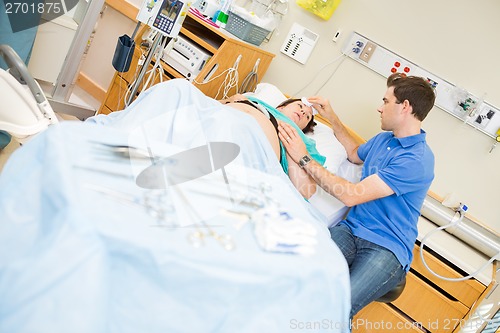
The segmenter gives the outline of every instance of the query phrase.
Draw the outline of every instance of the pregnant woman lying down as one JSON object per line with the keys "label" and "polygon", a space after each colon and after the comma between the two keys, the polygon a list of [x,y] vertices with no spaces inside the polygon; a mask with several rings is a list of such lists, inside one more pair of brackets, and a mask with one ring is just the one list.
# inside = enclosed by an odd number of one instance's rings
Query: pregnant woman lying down
{"label": "pregnant woman lying down", "polygon": [[[298,130],[311,131],[315,124],[313,120],[312,108],[301,100],[292,99],[284,102],[276,108],[254,98],[235,95],[227,100],[219,101],[205,95],[198,89],[187,81],[182,79],[173,79],[156,85],[140,94],[132,104],[122,111],[113,112],[108,115],[98,115],[90,118],[86,121],[116,128],[131,133],[138,131],[147,136],[150,141],[159,140],[179,146],[192,147],[207,140],[227,140],[243,146],[247,149],[245,153],[247,158],[258,158],[260,152],[257,141],[252,141],[252,131],[260,127],[277,159],[293,184],[305,198],[309,198],[316,192],[316,184],[292,159],[288,158],[285,150],[278,138],[277,129],[278,123],[284,122],[293,126]],[[323,164],[326,158],[317,152],[314,141],[299,131],[299,135],[305,143],[309,153],[318,163]],[[246,123],[243,117],[230,117],[225,110],[234,115],[234,108],[255,118],[257,124]],[[261,159],[256,163],[262,163],[265,159]]]}
{"label": "pregnant woman lying down", "polygon": [[305,198],[309,198],[316,192],[316,183],[301,169],[299,165],[288,158],[285,150],[278,137],[278,132],[277,128],[279,122],[285,122],[294,126],[301,130],[301,136],[307,147],[312,157],[317,160],[320,164],[324,164],[325,158],[317,152],[314,141],[303,134],[313,131],[315,125],[312,106],[303,99],[289,99],[283,102],[275,108],[262,101],[255,98],[238,94],[224,100],[220,100],[221,103],[246,113],[254,117],[261,127],[269,141],[284,170],[288,175],[293,184]]}

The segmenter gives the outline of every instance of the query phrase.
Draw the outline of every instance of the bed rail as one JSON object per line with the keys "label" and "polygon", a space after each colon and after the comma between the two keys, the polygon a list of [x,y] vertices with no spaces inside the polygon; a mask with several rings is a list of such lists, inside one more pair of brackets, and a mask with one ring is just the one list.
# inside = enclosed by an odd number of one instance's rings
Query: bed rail
{"label": "bed rail", "polygon": [[27,85],[35,99],[38,104],[42,103],[46,100],[45,96],[40,87],[31,75],[28,70],[25,64],[14,50],[8,45],[2,44],[0,47],[0,55],[5,61],[9,69],[8,70],[11,75],[22,85]]}

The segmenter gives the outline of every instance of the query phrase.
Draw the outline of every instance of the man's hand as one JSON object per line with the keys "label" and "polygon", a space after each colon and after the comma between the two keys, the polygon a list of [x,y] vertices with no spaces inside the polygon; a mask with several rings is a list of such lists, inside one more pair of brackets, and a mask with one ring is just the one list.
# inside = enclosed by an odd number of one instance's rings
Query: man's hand
{"label": "man's hand", "polygon": [[317,110],[320,115],[331,121],[332,119],[331,117],[335,114],[332,107],[327,99],[320,96],[313,96],[307,98],[308,101],[313,104],[313,107]]}
{"label": "man's hand", "polygon": [[283,122],[279,122],[278,128],[279,132],[278,134],[279,138],[283,144],[288,154],[296,164],[304,156],[308,154],[306,147],[300,136],[294,128],[288,124]]}

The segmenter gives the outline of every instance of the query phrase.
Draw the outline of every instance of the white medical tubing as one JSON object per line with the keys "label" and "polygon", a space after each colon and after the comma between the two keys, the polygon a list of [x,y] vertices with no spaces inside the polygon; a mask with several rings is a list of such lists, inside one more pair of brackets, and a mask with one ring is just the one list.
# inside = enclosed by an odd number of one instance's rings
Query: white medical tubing
{"label": "white medical tubing", "polygon": [[464,281],[473,278],[478,274],[488,267],[494,260],[498,260],[500,257],[500,253],[494,256],[476,271],[464,277],[458,278],[451,278],[440,275],[431,269],[426,262],[424,256],[424,249],[425,243],[430,236],[439,231],[451,227],[456,226],[462,221],[464,214],[462,211],[456,211],[449,224],[441,226],[431,231],[425,235],[421,242],[420,249],[420,257],[422,262],[428,271],[433,275],[441,279],[446,281],[457,282]]}

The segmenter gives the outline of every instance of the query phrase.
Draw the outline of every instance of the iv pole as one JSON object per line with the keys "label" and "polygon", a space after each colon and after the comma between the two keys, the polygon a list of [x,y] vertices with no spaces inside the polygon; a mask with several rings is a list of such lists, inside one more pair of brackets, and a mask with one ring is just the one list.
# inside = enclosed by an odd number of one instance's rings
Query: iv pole
{"label": "iv pole", "polygon": [[[190,4],[186,2],[174,0],[174,1],[167,0],[155,1],[152,7],[150,0],[144,0],[137,16],[138,24],[143,23],[149,26],[158,32],[151,47],[144,63],[131,89],[131,93],[126,102],[127,107],[131,103],[136,96],[137,92],[146,73],[153,57],[157,50],[159,44],[165,36],[167,44],[179,34],[182,25],[187,13]],[[137,30],[137,26],[134,34]]]}
{"label": "iv pole", "polygon": [[[144,77],[148,68],[148,63],[149,65],[155,52],[163,36],[161,34],[157,34],[152,46],[150,49],[146,59],[142,67],[132,88],[131,91],[130,95],[127,100],[126,103],[127,107],[131,103],[136,96],[138,90],[142,80]],[[171,42],[170,41],[172,37],[166,37],[168,38],[167,42]]]}

